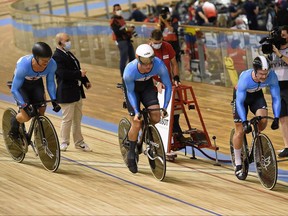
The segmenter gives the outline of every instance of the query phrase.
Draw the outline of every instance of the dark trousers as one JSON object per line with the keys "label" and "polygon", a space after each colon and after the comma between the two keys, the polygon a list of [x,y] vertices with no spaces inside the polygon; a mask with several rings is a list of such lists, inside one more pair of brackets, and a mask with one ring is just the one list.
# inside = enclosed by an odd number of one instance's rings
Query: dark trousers
{"label": "dark trousers", "polygon": [[124,41],[118,41],[118,46],[120,53],[120,67],[121,77],[123,77],[124,70],[126,66],[128,60],[129,58],[129,62],[135,59],[135,54],[133,46],[131,41],[126,41],[126,40]]}
{"label": "dark trousers", "polygon": [[174,115],[173,131],[175,133],[182,134],[182,130],[179,122],[180,115],[178,114],[176,115]]}

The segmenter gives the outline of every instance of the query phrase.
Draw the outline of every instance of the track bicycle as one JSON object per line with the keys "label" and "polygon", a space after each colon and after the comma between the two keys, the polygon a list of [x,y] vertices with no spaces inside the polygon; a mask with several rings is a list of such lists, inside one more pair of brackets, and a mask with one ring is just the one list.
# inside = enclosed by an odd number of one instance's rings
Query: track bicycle
{"label": "track bicycle", "polygon": [[[16,140],[9,136],[9,132],[11,128],[11,119],[16,116],[17,112],[12,108],[7,108],[4,112],[2,120],[2,124],[3,136],[6,148],[13,160],[20,163],[24,160],[25,156],[28,151],[28,146],[31,146],[36,156],[40,156],[39,157],[44,167],[49,171],[54,172],[58,169],[60,162],[60,153],[59,142],[57,134],[55,129],[52,123],[47,116],[40,116],[38,109],[42,103],[32,104],[35,111],[35,116],[31,119],[31,123],[27,132],[24,122],[19,125],[19,139]],[[34,143],[32,140],[32,136],[34,132]],[[44,101],[45,104],[52,101]]]}
{"label": "track bicycle", "polygon": [[[136,156],[136,164],[139,160],[139,156],[142,152],[143,147],[143,143],[145,143],[145,147],[143,153],[147,156],[150,167],[153,174],[155,178],[161,181],[165,178],[166,172],[166,156],[164,148],[161,137],[156,127],[150,123],[149,112],[152,111],[156,111],[163,110],[162,108],[154,109],[149,109],[143,108],[140,113],[143,117],[143,125],[142,132],[139,139],[139,142],[137,142],[137,147],[135,148]],[[131,125],[128,119],[124,117],[120,120],[118,128],[118,137],[120,148],[121,154],[126,165],[128,167],[127,159],[127,155],[129,150],[128,133],[130,129]]]}
{"label": "track bicycle", "polygon": [[[276,157],[274,148],[271,141],[268,136],[260,132],[258,128],[258,123],[263,119],[269,119],[274,120],[274,118],[267,116],[257,116],[252,118],[248,123],[252,125],[252,142],[249,150],[246,134],[244,134],[243,144],[242,149],[241,155],[242,165],[242,170],[244,177],[244,181],[248,174],[249,168],[249,164],[255,162],[256,171],[258,178],[263,186],[268,189],[272,190],[276,184],[277,180],[278,173],[278,169]],[[235,162],[235,158],[233,144],[233,136],[236,130],[232,128],[230,136],[230,151],[231,161],[234,168],[236,167]]]}

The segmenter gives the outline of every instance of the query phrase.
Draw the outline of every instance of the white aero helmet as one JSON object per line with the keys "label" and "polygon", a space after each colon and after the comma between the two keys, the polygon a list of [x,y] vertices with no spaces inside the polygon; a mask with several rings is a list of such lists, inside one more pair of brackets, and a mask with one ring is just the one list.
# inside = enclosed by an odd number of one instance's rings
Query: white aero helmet
{"label": "white aero helmet", "polygon": [[151,64],[154,58],[154,52],[151,46],[147,44],[142,44],[138,46],[136,50],[136,54],[139,62],[141,64],[147,65],[145,64]]}
{"label": "white aero helmet", "polygon": [[253,68],[255,72],[256,74],[257,72],[257,70],[268,70],[270,69],[270,65],[268,59],[264,56],[259,55],[259,56],[256,57],[253,61]]}

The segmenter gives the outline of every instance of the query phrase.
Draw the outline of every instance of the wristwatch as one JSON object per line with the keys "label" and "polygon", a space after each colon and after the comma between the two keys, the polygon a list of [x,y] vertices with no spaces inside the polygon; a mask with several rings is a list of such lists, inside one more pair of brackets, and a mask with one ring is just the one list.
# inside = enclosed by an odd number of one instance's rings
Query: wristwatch
{"label": "wristwatch", "polygon": [[283,57],[282,53],[281,56],[279,56],[280,59],[284,58]]}

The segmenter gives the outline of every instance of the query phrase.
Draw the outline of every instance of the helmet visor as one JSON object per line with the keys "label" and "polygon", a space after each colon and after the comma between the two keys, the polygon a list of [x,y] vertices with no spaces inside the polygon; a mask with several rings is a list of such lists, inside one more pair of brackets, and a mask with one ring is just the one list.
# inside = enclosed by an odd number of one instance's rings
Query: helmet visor
{"label": "helmet visor", "polygon": [[155,56],[151,56],[148,58],[143,57],[139,56],[138,59],[140,63],[140,64],[144,65],[148,65],[153,63],[154,57]]}

